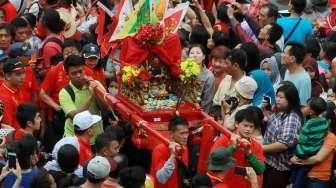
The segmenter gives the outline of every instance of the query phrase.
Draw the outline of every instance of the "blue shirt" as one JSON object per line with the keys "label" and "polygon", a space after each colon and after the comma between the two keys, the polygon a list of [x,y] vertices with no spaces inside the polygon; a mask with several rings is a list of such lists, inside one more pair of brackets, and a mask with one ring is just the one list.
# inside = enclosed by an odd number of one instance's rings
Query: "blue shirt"
{"label": "blue shirt", "polygon": [[[303,18],[299,24],[288,40],[287,43],[290,42],[295,42],[305,45],[305,41],[308,36],[312,36],[313,34],[313,27],[311,23],[307,20]],[[299,20],[299,17],[283,17],[278,19],[277,18],[277,22],[283,29],[284,40],[285,39],[286,39]]]}
{"label": "blue shirt", "polygon": [[250,72],[250,76],[256,81],[258,87],[254,95],[253,101],[252,102],[254,106],[260,106],[262,103],[264,95],[265,96],[267,96],[271,98],[271,104],[274,104],[275,102],[275,94],[273,85],[268,75],[263,71],[259,69],[258,69]]}
{"label": "blue shirt", "polygon": [[[34,177],[38,176],[39,170],[35,167],[34,169],[33,167],[31,171],[26,173],[22,173],[22,179],[20,184],[20,188],[29,188],[31,182]],[[8,187],[12,187],[14,184],[16,180],[16,176],[12,173],[9,173],[11,174],[8,174],[4,181],[3,185],[7,188]]]}
{"label": "blue shirt", "polygon": [[299,73],[291,75],[289,74],[288,69],[285,74],[284,80],[292,82],[294,84],[298,91],[300,99],[300,103],[301,105],[305,105],[307,102],[307,101],[311,96],[311,79],[309,75],[305,70]]}

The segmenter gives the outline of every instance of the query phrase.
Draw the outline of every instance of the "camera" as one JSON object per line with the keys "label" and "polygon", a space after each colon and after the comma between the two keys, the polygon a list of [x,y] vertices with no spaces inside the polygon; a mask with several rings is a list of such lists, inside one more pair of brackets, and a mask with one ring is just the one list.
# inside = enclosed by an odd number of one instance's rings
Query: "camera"
{"label": "camera", "polygon": [[231,109],[231,111],[237,107],[239,103],[238,99],[236,97],[230,96],[226,96],[224,99],[226,103],[228,103],[231,107],[230,111]]}

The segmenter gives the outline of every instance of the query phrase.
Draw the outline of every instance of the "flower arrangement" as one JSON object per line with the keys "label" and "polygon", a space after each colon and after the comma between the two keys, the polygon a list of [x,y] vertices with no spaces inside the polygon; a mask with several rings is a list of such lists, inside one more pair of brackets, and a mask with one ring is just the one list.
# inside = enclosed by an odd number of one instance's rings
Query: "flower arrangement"
{"label": "flower arrangement", "polygon": [[147,45],[158,43],[164,38],[164,33],[163,28],[160,24],[152,25],[154,24],[149,24],[141,27],[138,32],[135,36],[136,41],[144,46]]}
{"label": "flower arrangement", "polygon": [[141,70],[138,68],[134,66],[130,66],[130,65],[128,66],[124,66],[122,69],[122,74],[121,78],[122,82],[126,83],[131,84],[134,79],[135,78],[140,74]]}
{"label": "flower arrangement", "polygon": [[201,71],[201,67],[195,60],[191,58],[187,58],[186,60],[182,62],[180,66],[181,68],[181,73],[180,77],[182,81],[183,82],[185,83],[190,81],[194,81],[200,73]]}

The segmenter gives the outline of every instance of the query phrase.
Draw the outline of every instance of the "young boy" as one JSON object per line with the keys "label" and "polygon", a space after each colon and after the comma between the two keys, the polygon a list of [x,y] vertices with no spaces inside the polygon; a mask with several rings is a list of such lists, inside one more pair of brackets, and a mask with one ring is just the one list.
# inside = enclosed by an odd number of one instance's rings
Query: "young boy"
{"label": "young boy", "polygon": [[[328,123],[326,119],[322,115],[326,110],[326,103],[321,97],[315,98],[315,97],[308,100],[308,104],[303,110],[303,115],[310,118],[303,126],[300,134],[298,137],[298,143],[296,147],[295,153],[296,157],[302,159],[306,159],[312,156],[317,153],[320,149],[323,143],[325,137],[328,131]],[[294,166],[291,176],[291,181],[293,184],[293,188],[305,187],[305,181],[306,173],[310,170],[309,166]]]}
{"label": "young boy", "polygon": [[[252,108],[247,108],[238,111],[235,116],[235,129],[230,138],[225,135],[223,135],[213,144],[212,151],[220,147],[228,148],[236,162],[236,166],[247,167],[252,167],[257,174],[262,175],[265,169],[264,160],[264,156],[261,144],[253,138],[253,133],[257,127],[259,123],[258,116],[257,112]],[[224,180],[228,187],[251,188],[250,182],[242,176],[235,174],[233,169],[231,169],[226,176]],[[251,147],[243,147],[239,146],[238,141],[239,138],[241,138],[249,141]],[[261,184],[260,180],[259,182],[260,186]]]}
{"label": "young boy", "polygon": [[41,121],[42,121],[39,108],[36,105],[28,103],[23,103],[18,106],[16,112],[16,118],[20,126],[20,129],[17,129],[14,133],[13,141],[17,141],[21,139],[21,138],[27,134],[31,134],[32,135],[41,128]]}

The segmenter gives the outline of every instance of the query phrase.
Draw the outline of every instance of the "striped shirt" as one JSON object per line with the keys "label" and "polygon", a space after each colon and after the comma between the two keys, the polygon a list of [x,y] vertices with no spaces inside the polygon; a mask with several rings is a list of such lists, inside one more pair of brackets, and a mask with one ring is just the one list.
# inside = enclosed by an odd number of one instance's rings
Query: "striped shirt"
{"label": "striped shirt", "polygon": [[305,159],[317,153],[320,149],[323,143],[325,135],[327,134],[328,130],[328,125],[327,120],[323,117],[320,117],[312,119],[309,120],[304,124],[301,132],[298,139],[299,142],[297,146],[296,145],[296,150],[295,154],[300,158]]}
{"label": "striped shirt", "polygon": [[292,112],[288,114],[278,112],[273,114],[268,122],[265,133],[264,138],[264,145],[271,144],[277,142],[284,144],[289,148],[285,151],[276,153],[266,154],[265,159],[265,163],[280,171],[289,171],[291,163],[290,164],[290,159],[293,155],[293,147],[295,143],[295,138],[299,133],[301,126],[301,120],[300,116],[296,113]]}

